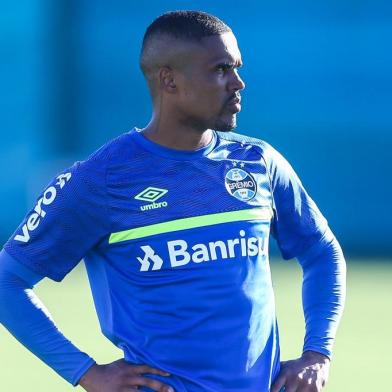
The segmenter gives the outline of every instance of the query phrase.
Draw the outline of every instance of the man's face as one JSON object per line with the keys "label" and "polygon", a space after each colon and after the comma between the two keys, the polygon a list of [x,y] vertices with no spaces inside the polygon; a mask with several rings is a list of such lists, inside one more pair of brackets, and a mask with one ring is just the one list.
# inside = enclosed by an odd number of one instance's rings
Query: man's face
{"label": "man's face", "polygon": [[223,33],[225,34],[206,37],[199,43],[190,45],[189,61],[183,70],[176,73],[176,82],[179,93],[175,96],[177,113],[181,122],[204,130],[209,128],[221,131],[230,131],[236,128],[236,115],[240,110],[240,92],[245,86],[238,73],[238,69],[242,64],[241,56],[235,36],[231,33]]}

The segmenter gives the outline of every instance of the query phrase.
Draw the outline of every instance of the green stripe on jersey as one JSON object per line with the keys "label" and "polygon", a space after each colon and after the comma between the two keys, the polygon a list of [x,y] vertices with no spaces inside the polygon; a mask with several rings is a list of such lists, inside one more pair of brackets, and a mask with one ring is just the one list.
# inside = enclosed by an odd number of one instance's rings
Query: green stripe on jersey
{"label": "green stripe on jersey", "polygon": [[195,228],[225,223],[252,220],[267,220],[271,219],[272,213],[270,207],[259,207],[261,208],[256,208],[205,215],[179,219],[146,226],[117,232],[110,235],[109,242],[111,244],[129,240],[137,239],[154,235]]}

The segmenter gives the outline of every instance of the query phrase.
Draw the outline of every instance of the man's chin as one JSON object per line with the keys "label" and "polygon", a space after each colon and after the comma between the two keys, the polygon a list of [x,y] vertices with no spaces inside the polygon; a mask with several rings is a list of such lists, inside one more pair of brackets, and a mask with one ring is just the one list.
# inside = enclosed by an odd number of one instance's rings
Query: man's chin
{"label": "man's chin", "polygon": [[237,124],[235,119],[232,119],[235,121],[226,122],[222,121],[218,121],[215,125],[214,128],[216,131],[225,132],[229,132],[233,131],[237,128]]}

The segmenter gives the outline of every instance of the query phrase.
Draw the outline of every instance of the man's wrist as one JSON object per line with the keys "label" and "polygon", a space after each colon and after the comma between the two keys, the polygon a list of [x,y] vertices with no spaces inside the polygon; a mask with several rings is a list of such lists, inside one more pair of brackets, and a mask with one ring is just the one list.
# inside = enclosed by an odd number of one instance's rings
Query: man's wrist
{"label": "man's wrist", "polygon": [[326,355],[319,352],[314,351],[310,350],[303,351],[302,358],[310,360],[313,360],[320,363],[328,363],[330,362],[330,358]]}
{"label": "man's wrist", "polygon": [[85,390],[88,385],[88,381],[91,376],[91,375],[95,373],[99,365],[95,362],[95,361],[91,363],[90,366],[86,367],[79,379],[76,385],[79,385],[85,388]]}

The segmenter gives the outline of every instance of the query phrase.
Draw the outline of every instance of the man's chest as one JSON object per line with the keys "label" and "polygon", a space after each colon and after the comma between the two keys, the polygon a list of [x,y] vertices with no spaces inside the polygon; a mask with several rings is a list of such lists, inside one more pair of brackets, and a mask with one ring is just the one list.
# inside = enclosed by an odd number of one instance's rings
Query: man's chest
{"label": "man's chest", "polygon": [[272,202],[269,179],[264,167],[258,162],[232,160],[228,159],[193,161],[182,161],[157,159],[149,160],[114,170],[108,174],[107,184],[108,190],[108,203],[113,232],[117,232],[186,218],[214,216],[218,220],[217,214],[260,208],[272,208]]}
{"label": "man's chest", "polygon": [[130,167],[119,167],[108,175],[108,202],[112,231],[100,250],[118,268],[123,270],[124,264],[128,266],[125,270],[131,273],[132,278],[150,275],[156,277],[166,271],[176,271],[212,268],[211,262],[229,260],[252,259],[267,256],[269,231],[272,215],[271,196],[268,176],[261,165],[257,162],[226,160],[206,160],[202,163],[170,161],[146,161],[142,164]]}

